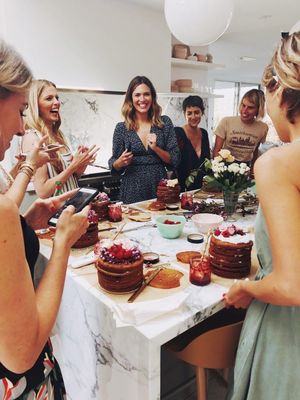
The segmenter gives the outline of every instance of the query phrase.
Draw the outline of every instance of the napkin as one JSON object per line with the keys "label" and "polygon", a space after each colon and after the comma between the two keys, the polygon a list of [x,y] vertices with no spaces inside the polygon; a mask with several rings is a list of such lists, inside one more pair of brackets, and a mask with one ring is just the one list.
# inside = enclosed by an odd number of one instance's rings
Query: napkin
{"label": "napkin", "polygon": [[85,255],[84,255],[77,257],[73,256],[69,256],[68,263],[68,267],[75,268],[83,267],[83,266],[91,264],[95,262],[98,257],[97,255],[92,252],[92,253]]}
{"label": "napkin", "polygon": [[132,303],[115,303],[112,308],[113,316],[117,323],[117,327],[129,325],[140,325],[150,320],[177,309],[183,304],[189,295],[189,293],[185,292],[181,292],[170,296],[155,300],[149,301],[140,302]]}

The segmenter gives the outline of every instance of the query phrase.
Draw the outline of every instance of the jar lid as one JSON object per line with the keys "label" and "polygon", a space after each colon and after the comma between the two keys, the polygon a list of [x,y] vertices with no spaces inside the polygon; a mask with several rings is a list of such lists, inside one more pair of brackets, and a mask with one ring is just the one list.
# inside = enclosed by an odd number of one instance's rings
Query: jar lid
{"label": "jar lid", "polygon": [[172,211],[180,209],[178,208],[180,207],[176,204],[167,204],[166,207],[167,209]]}
{"label": "jar lid", "polygon": [[192,233],[187,236],[187,240],[191,243],[202,243],[204,240],[204,236],[202,234],[198,233]]}
{"label": "jar lid", "polygon": [[159,262],[159,254],[158,254],[154,252],[145,252],[147,253],[143,253],[144,262],[147,264],[155,264]]}

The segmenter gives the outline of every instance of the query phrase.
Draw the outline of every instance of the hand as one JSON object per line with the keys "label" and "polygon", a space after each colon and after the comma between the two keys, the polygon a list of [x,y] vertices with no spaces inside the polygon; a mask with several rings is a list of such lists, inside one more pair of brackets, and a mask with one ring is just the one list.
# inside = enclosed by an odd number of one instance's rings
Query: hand
{"label": "hand", "polygon": [[89,148],[84,146],[80,146],[78,147],[76,152],[73,156],[73,158],[71,164],[70,164],[77,175],[81,175],[84,172],[88,165],[94,162],[96,158],[96,154],[100,148],[95,145],[94,145]]}
{"label": "hand", "polygon": [[147,141],[148,147],[149,147],[153,150],[157,145],[156,146],[157,135],[154,133],[148,133],[147,136]]}
{"label": "hand", "polygon": [[121,155],[115,162],[117,169],[121,169],[126,167],[131,164],[133,157],[133,153],[130,151],[125,150]]}
{"label": "hand", "polygon": [[248,308],[253,299],[253,297],[252,297],[245,293],[245,292],[242,287],[243,283],[243,281],[236,281],[231,287],[228,292],[224,295],[223,296],[224,303],[227,308],[231,306],[235,307],[236,308]]}
{"label": "hand", "polygon": [[26,161],[33,165],[34,168],[38,168],[50,161],[50,157],[48,153],[43,149],[43,146],[45,142],[48,138],[47,134],[35,144],[34,147],[26,157]]}
{"label": "hand", "polygon": [[56,230],[55,237],[54,241],[59,244],[63,243],[67,247],[71,247],[86,231],[89,225],[88,220],[88,214],[90,207],[88,204],[82,211],[75,214],[75,207],[70,205],[62,212],[59,218],[56,226]]}
{"label": "hand", "polygon": [[59,196],[53,197],[46,199],[38,199],[32,204],[24,215],[27,223],[29,225],[34,229],[42,229],[48,227],[48,221],[51,216],[65,203],[65,201],[72,197],[79,189],[75,189],[65,193]]}

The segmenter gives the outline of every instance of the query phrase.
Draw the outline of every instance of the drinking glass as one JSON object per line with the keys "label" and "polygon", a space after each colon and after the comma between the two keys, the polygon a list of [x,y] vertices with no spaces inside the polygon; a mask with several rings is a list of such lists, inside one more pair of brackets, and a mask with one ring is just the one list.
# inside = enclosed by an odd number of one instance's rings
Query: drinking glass
{"label": "drinking glass", "polygon": [[190,273],[189,278],[191,283],[195,285],[201,286],[205,286],[211,282],[211,265],[209,256],[205,256],[201,257],[193,257],[190,261]]}
{"label": "drinking glass", "polygon": [[118,222],[122,220],[122,208],[121,204],[116,204],[118,203],[114,204],[108,205],[108,216],[110,221],[113,222]]}

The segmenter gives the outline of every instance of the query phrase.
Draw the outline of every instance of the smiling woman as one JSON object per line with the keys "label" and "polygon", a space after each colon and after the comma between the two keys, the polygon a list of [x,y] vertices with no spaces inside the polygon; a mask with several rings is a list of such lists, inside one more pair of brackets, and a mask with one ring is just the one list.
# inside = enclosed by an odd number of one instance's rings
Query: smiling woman
{"label": "smiling woman", "polygon": [[29,96],[29,106],[26,112],[26,133],[21,142],[21,151],[26,153],[31,150],[37,141],[42,137],[47,136],[46,143],[51,144],[57,143],[61,145],[57,150],[49,153],[51,160],[48,164],[37,170],[34,181],[34,186],[39,197],[46,198],[54,194],[56,181],[62,182],[63,186],[61,191],[65,192],[78,187],[77,178],[83,173],[87,166],[95,160],[96,153],[98,149],[95,145],[89,148],[79,146],[75,154],[72,155],[66,140],[63,134],[59,128],[61,123],[59,111],[60,109],[60,102],[55,84],[46,80],[34,80],[31,86]]}
{"label": "smiling woman", "polygon": [[161,116],[161,108],[157,102],[157,95],[154,87],[150,80],[143,76],[136,76],[130,83],[126,93],[122,109],[122,113],[125,121],[117,124],[113,136],[113,147],[112,156],[108,162],[113,173],[122,175],[120,191],[120,200],[127,204],[142,201],[156,197],[156,189],[160,180],[167,177],[167,167],[176,168],[180,156],[177,144],[173,125],[169,117],[165,116]]}

